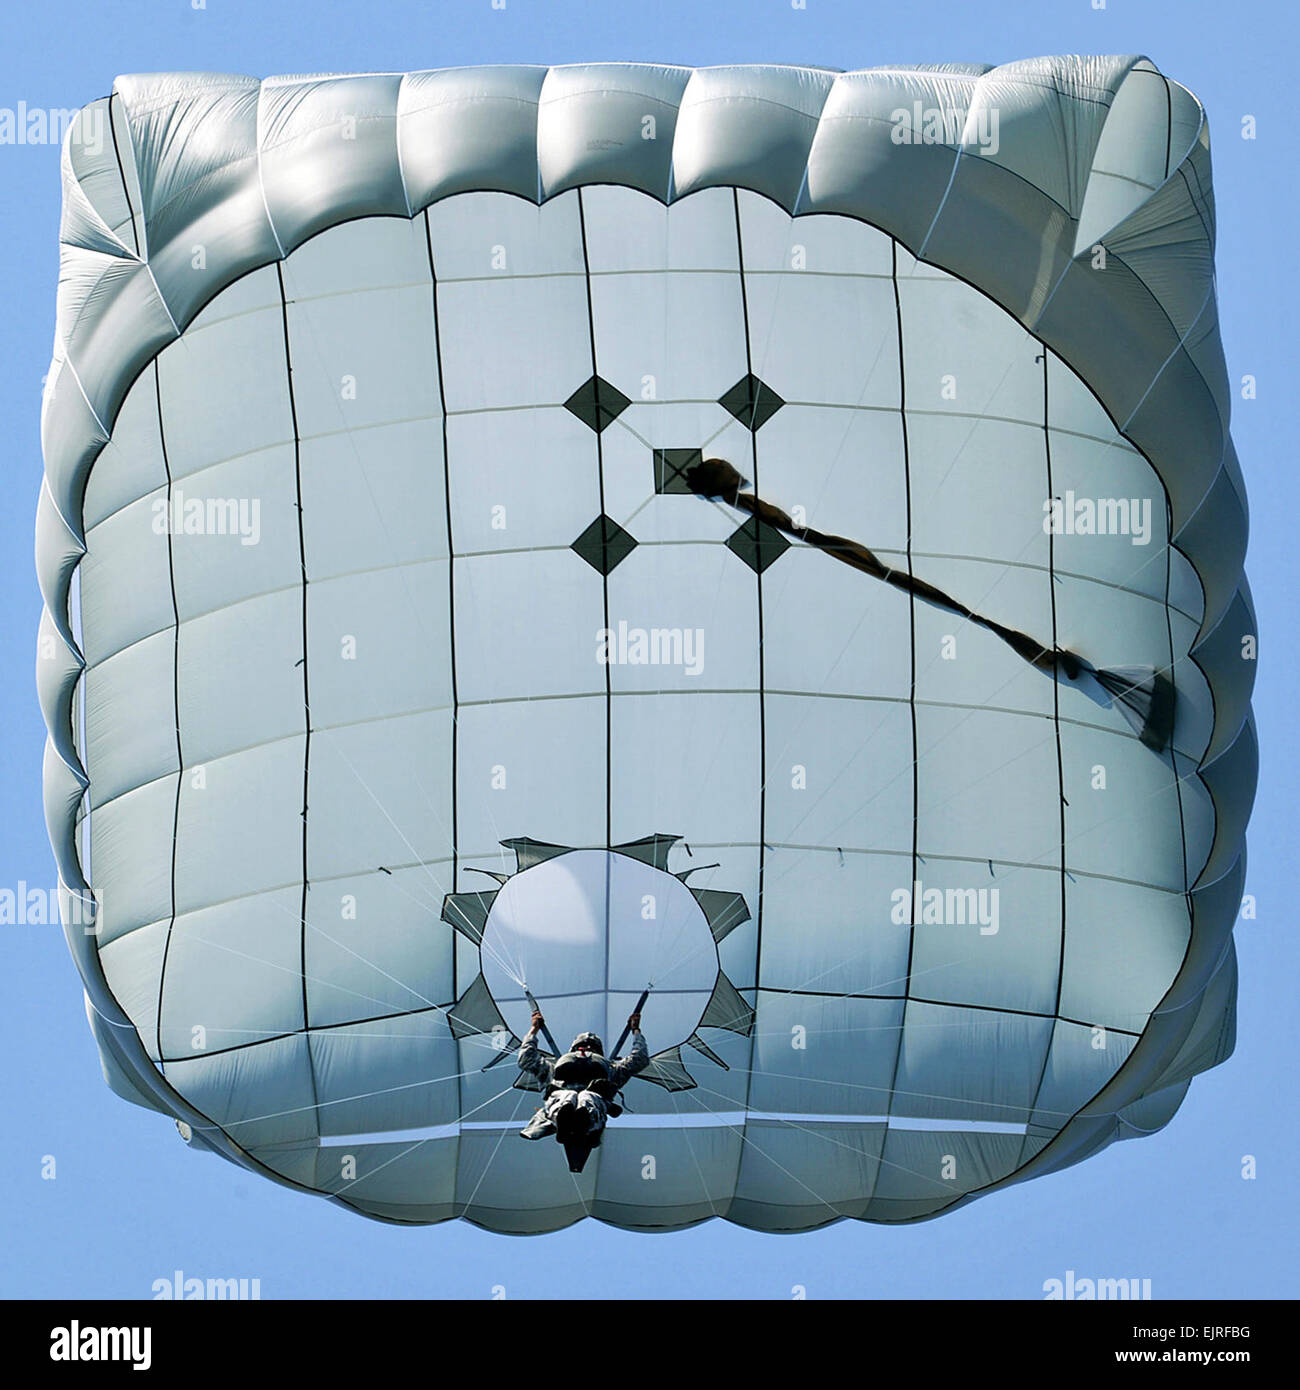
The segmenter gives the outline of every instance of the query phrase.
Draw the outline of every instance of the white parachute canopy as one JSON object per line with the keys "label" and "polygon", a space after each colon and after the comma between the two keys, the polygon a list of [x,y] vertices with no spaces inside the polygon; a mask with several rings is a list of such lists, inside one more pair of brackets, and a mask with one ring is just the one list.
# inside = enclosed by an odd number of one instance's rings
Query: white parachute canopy
{"label": "white parachute canopy", "polygon": [[[74,950],[109,1084],[186,1125],[191,1144],[379,1219],[536,1233],[591,1215],[628,1228],[678,1228],[714,1215],[768,1231],[925,1218],[1167,1122],[1193,1077],[1233,1047],[1235,918],[1256,767],[1244,487],[1227,431],[1228,393],[1215,316],[1208,138],[1200,104],[1132,56],[872,71],[600,64],[266,80],[183,73],[128,77],[78,117],[64,151],[63,260],[36,549],[45,604],[37,679],[48,724],[46,806]],[[535,997],[560,1041],[592,1028],[611,1045],[643,989],[650,1064],[583,1174],[514,1135],[536,1106],[513,1061]]]}

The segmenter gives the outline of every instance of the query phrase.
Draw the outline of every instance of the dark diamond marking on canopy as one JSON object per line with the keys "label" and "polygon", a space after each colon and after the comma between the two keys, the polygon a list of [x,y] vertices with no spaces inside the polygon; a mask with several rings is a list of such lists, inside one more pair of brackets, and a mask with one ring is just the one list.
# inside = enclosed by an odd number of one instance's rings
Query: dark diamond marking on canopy
{"label": "dark diamond marking on canopy", "polygon": [[790,547],[790,542],[775,528],[751,516],[725,543],[731,550],[757,573],[762,573]]}
{"label": "dark diamond marking on canopy", "polygon": [[610,517],[602,514],[572,544],[571,548],[601,574],[608,575],[637,546],[637,541]]}
{"label": "dark diamond marking on canopy", "polygon": [[567,399],[565,405],[573,414],[599,434],[631,404],[631,400],[610,383],[594,374]]}
{"label": "dark diamond marking on canopy", "polygon": [[657,494],[693,494],[693,490],[687,480],[686,471],[703,461],[702,449],[696,448],[677,448],[673,449],[657,449],[653,450],[654,466],[654,489]]}
{"label": "dark diamond marking on canopy", "polygon": [[750,372],[720,398],[719,403],[738,420],[752,431],[757,432],[786,402],[771,388]]}

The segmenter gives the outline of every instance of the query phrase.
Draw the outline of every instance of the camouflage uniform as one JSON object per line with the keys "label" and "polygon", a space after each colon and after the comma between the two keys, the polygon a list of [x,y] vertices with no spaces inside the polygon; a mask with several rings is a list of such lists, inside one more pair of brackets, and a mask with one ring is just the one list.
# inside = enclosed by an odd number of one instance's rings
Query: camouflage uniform
{"label": "camouflage uniform", "polygon": [[598,1053],[569,1051],[552,1061],[541,1054],[533,1032],[525,1039],[518,1056],[518,1066],[543,1083],[544,1103],[520,1134],[527,1139],[540,1139],[556,1133],[562,1111],[575,1110],[568,1136],[575,1140],[584,1138],[594,1146],[598,1143],[608,1116],[623,1113],[614,1099],[622,1087],[649,1064],[650,1058],[644,1037],[639,1030],[632,1034],[632,1047],[629,1055],[612,1063]]}

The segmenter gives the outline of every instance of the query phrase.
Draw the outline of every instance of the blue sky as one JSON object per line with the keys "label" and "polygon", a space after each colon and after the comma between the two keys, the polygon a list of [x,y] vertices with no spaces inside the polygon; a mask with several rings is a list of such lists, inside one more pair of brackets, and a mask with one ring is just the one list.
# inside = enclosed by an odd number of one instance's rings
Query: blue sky
{"label": "blue sky", "polygon": [[[3,1295],[149,1297],[153,1281],[173,1273],[260,1278],[263,1297],[471,1297],[603,1296],[788,1298],[797,1284],[811,1297],[1041,1298],[1045,1279],[1076,1275],[1150,1278],[1155,1297],[1294,1297],[1300,1290],[1294,1253],[1297,1222],[1291,1163],[1300,1135],[1295,1113],[1297,935],[1282,883],[1293,860],[1297,731],[1284,705],[1300,674],[1288,626],[1297,589],[1292,512],[1300,503],[1293,450],[1280,437],[1294,415],[1295,337],[1293,70],[1297,25],[1287,0],[1231,6],[1200,0],[1063,0],[898,6],[847,0],[659,0],[643,5],[569,0],[419,0],[211,0],[199,11],[187,0],[48,0],[7,8],[0,57],[0,106],[76,107],[108,92],[117,73],[190,68],[253,74],[415,69],[489,62],[663,61],[687,65],[770,61],[850,68],[894,62],[999,62],[1051,53],[1144,53],[1204,101],[1211,121],[1218,220],[1218,288],[1230,380],[1255,375],[1259,399],[1236,402],[1232,429],[1250,491],[1252,531],[1248,562],[1263,644],[1255,702],[1262,755],[1248,882],[1259,917],[1236,928],[1241,976],[1237,1051],[1227,1064],[1197,1079],[1176,1119],[1154,1138],[1119,1145],[1069,1171],[996,1193],[938,1221],[894,1229],[848,1223],[800,1237],[763,1236],[716,1221],[684,1233],[641,1237],[588,1222],[544,1239],[516,1240],[457,1223],[414,1231],[384,1227],[187,1150],[168,1120],[119,1101],[102,1082],[77,977],[58,928],[0,926],[0,1095],[7,1120],[0,1132]],[[0,146],[0,230],[6,250],[0,388],[8,445],[0,623],[7,677],[0,692],[0,887],[55,882],[39,799],[43,730],[31,677],[40,600],[31,561],[33,516],[41,475],[38,407],[52,340],[60,198],[57,148]],[[1256,1156],[1258,1177],[1242,1180],[1245,1154]],[[57,1160],[56,1180],[41,1179],[43,1156]],[[1255,117],[1257,138],[1240,137],[1244,117]]]}

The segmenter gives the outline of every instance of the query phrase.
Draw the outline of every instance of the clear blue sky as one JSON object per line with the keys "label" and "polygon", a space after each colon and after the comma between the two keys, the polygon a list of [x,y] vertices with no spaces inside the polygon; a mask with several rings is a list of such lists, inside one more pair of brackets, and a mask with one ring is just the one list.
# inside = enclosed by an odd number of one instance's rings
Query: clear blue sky
{"label": "clear blue sky", "polygon": [[[603,1296],[788,1298],[798,1284],[812,1297],[1041,1298],[1044,1279],[1077,1275],[1150,1278],[1155,1298],[1297,1296],[1295,1176],[1298,934],[1286,877],[1295,860],[1297,718],[1285,712],[1300,677],[1291,626],[1297,594],[1294,515],[1300,507],[1295,448],[1282,435],[1295,418],[1295,229],[1294,58],[1299,33],[1290,0],[1254,0],[1244,7],[1203,0],[1098,0],[935,0],[913,8],[867,0],[723,0],[508,0],[503,12],[484,0],[205,0],[45,0],[6,7],[0,57],[0,106],[76,107],[108,92],[117,73],[189,68],[253,74],[415,69],[490,62],[660,61],[695,66],[734,62],[779,62],[850,68],[894,62],[1000,62],[1052,53],[1143,53],[1198,95],[1210,111],[1218,218],[1218,286],[1230,378],[1258,377],[1259,399],[1235,404],[1233,431],[1250,491],[1252,531],[1248,561],[1263,642],[1255,704],[1262,750],[1261,783],[1249,840],[1258,920],[1237,924],[1241,980],[1238,1047],[1230,1062],[1195,1081],[1179,1115],[1156,1137],[1118,1145],[1070,1171],[996,1193],[938,1221],[895,1229],[849,1223],[795,1238],[764,1236],[715,1221],[687,1232],[643,1237],[586,1222],[556,1235],[521,1241],[459,1223],[413,1230],[390,1229],[186,1149],[169,1120],[121,1102],[102,1083],[76,974],[57,927],[0,927],[0,1096],[6,1121],[0,1129],[0,1293],[6,1296],[150,1297],[151,1282],[179,1268],[193,1275],[259,1277],[264,1297],[460,1297]],[[44,733],[31,676],[40,603],[31,557],[33,515],[41,477],[38,407],[52,340],[60,201],[57,148],[0,146],[0,228],[5,252],[0,392],[7,447],[0,614],[6,677],[0,693],[0,887],[56,881],[38,794]],[[1242,1155],[1256,1155],[1258,1178],[1242,1180]],[[1257,119],[1258,139],[1240,138],[1245,115]],[[57,1159],[57,1179],[41,1180],[45,1154]]]}

